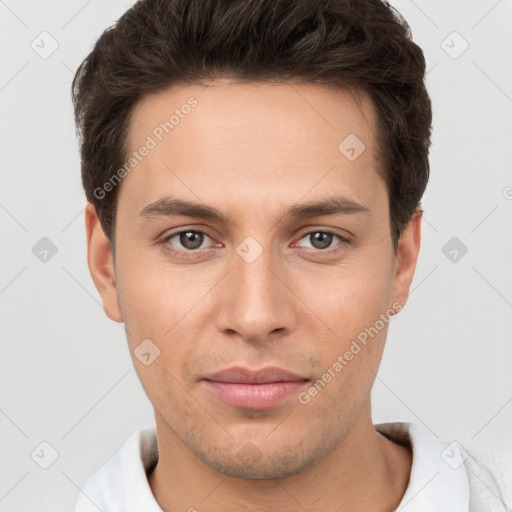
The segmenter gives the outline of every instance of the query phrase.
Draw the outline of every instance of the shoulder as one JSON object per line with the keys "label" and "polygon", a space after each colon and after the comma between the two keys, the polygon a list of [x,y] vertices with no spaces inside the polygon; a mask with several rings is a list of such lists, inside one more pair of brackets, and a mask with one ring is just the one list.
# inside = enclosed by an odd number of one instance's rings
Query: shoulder
{"label": "shoulder", "polygon": [[487,466],[463,449],[464,453],[464,464],[468,475],[468,479],[470,490],[470,512],[508,512],[510,509],[505,505],[505,501],[495,477]]}
{"label": "shoulder", "polygon": [[438,510],[451,510],[459,512],[501,512],[506,510],[503,499],[495,479],[489,470],[473,456],[459,442],[441,440],[425,428],[412,423],[396,422],[375,425],[376,430],[389,439],[400,444],[408,446],[412,453],[412,467],[408,486],[397,510],[405,512],[422,512]]}
{"label": "shoulder", "polygon": [[136,432],[126,441],[118,452],[89,478],[81,489],[77,502],[75,512],[85,512],[101,510],[105,512],[127,512],[133,510],[146,510],[150,512],[161,512],[152,494],[147,478],[147,471],[155,464],[158,457],[158,448],[155,428],[146,428]]}

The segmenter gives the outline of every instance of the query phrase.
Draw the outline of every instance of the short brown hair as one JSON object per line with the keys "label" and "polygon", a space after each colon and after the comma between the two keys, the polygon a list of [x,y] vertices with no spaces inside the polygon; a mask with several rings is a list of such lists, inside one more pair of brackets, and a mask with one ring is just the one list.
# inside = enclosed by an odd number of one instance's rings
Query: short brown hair
{"label": "short brown hair", "polygon": [[82,181],[87,200],[94,204],[104,231],[112,246],[115,242],[116,201],[120,186],[99,197],[95,192],[123,166],[128,152],[127,139],[131,112],[140,98],[178,84],[203,84],[220,77],[229,77],[241,82],[298,80],[364,91],[371,97],[378,116],[377,145],[389,196],[391,238],[395,251],[402,231],[419,205],[429,178],[429,153],[432,117],[431,102],[425,86],[425,60],[421,48],[413,42],[410,27],[402,16],[387,2],[379,0],[232,0],[225,2],[214,0],[140,0],[100,36],[91,52],[80,65],[73,80],[72,91],[76,125],[80,141]]}

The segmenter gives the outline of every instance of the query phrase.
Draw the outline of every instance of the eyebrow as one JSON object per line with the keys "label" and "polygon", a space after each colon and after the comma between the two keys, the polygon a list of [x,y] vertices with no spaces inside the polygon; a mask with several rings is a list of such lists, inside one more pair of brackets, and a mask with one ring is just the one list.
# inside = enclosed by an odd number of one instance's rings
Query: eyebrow
{"label": "eyebrow", "polygon": [[[214,221],[225,224],[230,224],[229,220],[223,213],[216,209],[207,205],[169,197],[164,197],[150,204],[143,208],[139,215],[145,218],[164,217],[178,215]],[[291,207],[286,210],[282,218],[284,220],[297,220],[320,216],[361,213],[371,214],[370,208],[345,196],[337,196],[311,202],[298,204]]]}

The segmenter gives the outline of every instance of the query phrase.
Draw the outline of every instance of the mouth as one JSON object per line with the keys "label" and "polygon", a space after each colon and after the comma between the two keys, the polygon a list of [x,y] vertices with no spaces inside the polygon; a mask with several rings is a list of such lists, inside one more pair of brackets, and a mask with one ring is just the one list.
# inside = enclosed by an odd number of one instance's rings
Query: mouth
{"label": "mouth", "polygon": [[284,369],[276,367],[268,367],[256,371],[241,367],[233,367],[209,375],[202,379],[207,390],[225,402],[236,407],[248,409],[268,409],[276,406],[295,395],[308,384],[309,380]]}

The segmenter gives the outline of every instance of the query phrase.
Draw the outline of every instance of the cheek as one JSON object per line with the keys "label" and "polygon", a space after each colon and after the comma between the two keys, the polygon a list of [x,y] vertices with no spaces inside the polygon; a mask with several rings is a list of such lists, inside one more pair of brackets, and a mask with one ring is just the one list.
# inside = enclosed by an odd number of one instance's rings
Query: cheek
{"label": "cheek", "polygon": [[[164,272],[160,267],[131,265],[127,259],[120,270],[118,278],[120,300],[129,348],[135,369],[143,388],[155,407],[159,409],[176,406],[176,401],[185,400],[180,384],[183,380],[182,364],[187,361],[191,349],[190,340],[194,335],[190,330],[190,315],[194,313],[193,305],[198,299],[191,296],[183,282]],[[144,360],[144,354],[150,352],[150,360]]]}
{"label": "cheek", "polygon": [[[333,271],[329,270],[329,275],[325,274],[308,277],[307,281],[302,278],[305,286],[296,293],[304,298],[304,302],[318,315],[333,332],[333,337],[341,342],[346,341],[348,337],[356,336],[361,330],[374,324],[381,314],[386,312],[390,306],[392,301],[393,281],[390,269],[390,261],[382,261],[356,264],[347,263]],[[314,282],[316,286],[310,286]]]}
{"label": "cheek", "polygon": [[[187,367],[197,359],[197,352],[205,336],[203,332],[209,325],[212,316],[205,308],[209,292],[217,278],[206,273],[192,272],[184,267],[171,269],[163,263],[143,265],[132,260],[126,259],[120,269],[118,280],[121,306],[127,334],[127,339],[133,362],[141,383],[153,400],[170,400],[164,396],[163,389],[175,389],[174,396],[179,397],[182,391],[178,382],[184,385],[193,369]],[[158,348],[158,357],[148,368],[137,359],[138,347],[147,338]]]}
{"label": "cheek", "polygon": [[[320,389],[325,399],[331,398],[337,401],[348,392],[353,395],[363,396],[368,392],[375,377],[383,352],[389,322],[393,313],[390,309],[392,298],[392,281],[389,269],[390,261],[382,261],[376,264],[349,265],[335,273],[322,289],[322,293],[310,294],[311,300],[315,302],[312,308],[329,328],[329,332],[321,346],[316,345],[315,350],[322,361],[322,367],[319,371],[320,384],[316,387]],[[322,385],[328,383],[324,393]]]}
{"label": "cheek", "polygon": [[129,334],[135,340],[141,337],[153,337],[157,339],[164,339],[172,335],[173,331],[179,328],[180,322],[193,312],[194,305],[200,296],[208,291],[207,282],[185,266],[172,268],[161,261],[147,261],[143,255],[135,252],[119,261],[118,270],[118,292],[125,325]]}
{"label": "cheek", "polygon": [[330,327],[336,335],[329,336],[330,341],[315,349],[317,356],[321,359],[322,364],[311,387],[303,394],[301,403],[313,403],[321,410],[326,407],[332,408],[331,414],[349,414],[367,400],[377,373],[384,349],[388,326],[393,313],[381,296],[375,293],[375,289],[361,287],[349,295],[340,297],[339,305],[325,304],[332,309],[325,311],[331,320]]}

